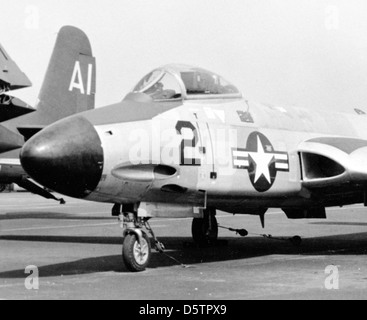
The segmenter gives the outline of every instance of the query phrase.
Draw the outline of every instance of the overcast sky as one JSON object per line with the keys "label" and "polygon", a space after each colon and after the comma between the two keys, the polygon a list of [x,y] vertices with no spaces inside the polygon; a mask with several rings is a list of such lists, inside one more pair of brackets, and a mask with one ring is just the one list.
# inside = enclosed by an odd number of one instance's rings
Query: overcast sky
{"label": "overcast sky", "polygon": [[367,109],[367,1],[362,0],[142,0],[1,0],[0,41],[12,57],[33,82],[34,87],[14,93],[32,105],[36,101],[58,31],[64,25],[74,25],[84,30],[89,36],[97,62],[97,106],[102,106],[120,101],[135,84],[147,73],[158,66],[170,63],[184,63],[206,68],[222,75],[237,86],[248,99],[263,102],[347,111],[357,107]]}

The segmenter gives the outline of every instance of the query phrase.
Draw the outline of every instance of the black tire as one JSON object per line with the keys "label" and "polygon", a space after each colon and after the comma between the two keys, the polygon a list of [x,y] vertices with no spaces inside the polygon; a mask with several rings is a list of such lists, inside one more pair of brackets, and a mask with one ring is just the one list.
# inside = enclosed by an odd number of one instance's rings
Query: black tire
{"label": "black tire", "polygon": [[137,235],[132,233],[127,235],[124,240],[123,247],[123,251],[122,255],[125,265],[129,271],[134,272],[140,272],[145,271],[150,262],[151,254],[151,246],[150,241],[147,235],[143,234],[143,250],[141,250]]}
{"label": "black tire", "polygon": [[[195,218],[193,219],[192,228],[192,234],[194,242],[198,244],[204,244],[216,242],[218,238],[218,223],[216,217],[213,215],[209,215],[208,217],[203,219],[199,218]],[[211,230],[209,230],[210,228],[210,224],[211,226]]]}
{"label": "black tire", "polygon": [[0,184],[0,193],[4,192],[6,190],[7,186],[6,184]]}

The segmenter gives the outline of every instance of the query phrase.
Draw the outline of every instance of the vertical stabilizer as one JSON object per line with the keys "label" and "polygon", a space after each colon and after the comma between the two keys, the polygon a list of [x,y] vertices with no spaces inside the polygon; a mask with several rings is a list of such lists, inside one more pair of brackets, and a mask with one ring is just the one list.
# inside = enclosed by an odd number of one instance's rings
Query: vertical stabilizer
{"label": "vertical stabilizer", "polygon": [[47,118],[47,122],[53,122],[73,114],[93,109],[95,105],[96,79],[96,62],[93,56],[90,41],[84,32],[74,27],[66,26],[60,30],[41,90],[39,96],[39,101],[37,110]]}

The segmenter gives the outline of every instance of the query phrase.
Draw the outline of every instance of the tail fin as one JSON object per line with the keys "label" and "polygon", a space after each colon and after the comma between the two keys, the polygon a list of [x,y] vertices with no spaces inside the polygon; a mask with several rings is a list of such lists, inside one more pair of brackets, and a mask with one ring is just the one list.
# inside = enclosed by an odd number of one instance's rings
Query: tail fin
{"label": "tail fin", "polygon": [[96,79],[96,63],[95,59],[92,55],[92,51],[90,41],[84,32],[74,27],[68,26],[64,26],[59,32],[52,56],[47,71],[39,96],[39,101],[37,110],[47,118],[47,122],[51,123],[73,114],[93,109],[95,105]]}

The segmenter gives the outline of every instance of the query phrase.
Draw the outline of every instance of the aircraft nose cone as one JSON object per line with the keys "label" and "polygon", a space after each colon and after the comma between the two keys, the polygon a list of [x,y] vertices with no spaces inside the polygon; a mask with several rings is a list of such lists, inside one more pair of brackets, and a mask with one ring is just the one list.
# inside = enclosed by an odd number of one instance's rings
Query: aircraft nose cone
{"label": "aircraft nose cone", "polygon": [[65,195],[77,198],[83,198],[89,195],[97,187],[102,176],[104,156],[100,138],[97,132],[91,123],[82,117],[73,117],[58,122],[46,128],[29,140],[23,147],[20,155],[21,163],[25,171],[35,180],[42,185],[50,189]]}

